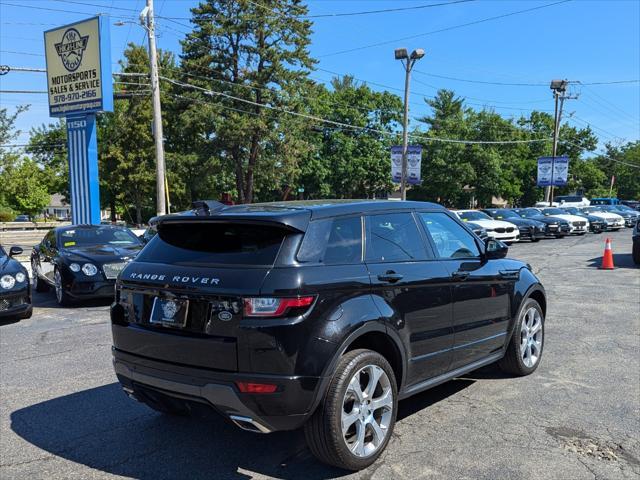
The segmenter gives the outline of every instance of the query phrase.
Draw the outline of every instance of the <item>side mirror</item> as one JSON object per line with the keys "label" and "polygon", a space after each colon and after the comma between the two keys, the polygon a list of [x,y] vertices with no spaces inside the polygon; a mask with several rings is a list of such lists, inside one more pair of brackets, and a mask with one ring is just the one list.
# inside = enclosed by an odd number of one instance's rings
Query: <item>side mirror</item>
{"label": "side mirror", "polygon": [[498,259],[505,258],[508,252],[508,246],[502,242],[498,240],[491,238],[485,239],[485,258],[489,260],[494,259]]}
{"label": "side mirror", "polygon": [[21,247],[15,246],[13,246],[10,248],[9,255],[11,257],[19,255],[20,255],[23,253],[23,249]]}

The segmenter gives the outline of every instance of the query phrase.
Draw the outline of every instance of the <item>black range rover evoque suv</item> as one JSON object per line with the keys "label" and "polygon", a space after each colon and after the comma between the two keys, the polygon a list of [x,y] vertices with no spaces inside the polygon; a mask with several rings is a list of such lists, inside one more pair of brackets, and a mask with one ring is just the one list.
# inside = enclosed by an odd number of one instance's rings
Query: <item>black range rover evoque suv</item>
{"label": "black range rover evoque suv", "polygon": [[482,240],[444,208],[431,203],[380,201],[317,201],[209,207],[158,218],[157,234],[120,274],[111,311],[115,371],[126,393],[164,413],[186,414],[198,404],[211,407],[243,429],[265,433],[304,427],[309,448],[321,461],[351,470],[362,469],[374,462],[390,441],[399,400],[495,361],[514,375],[526,375],[536,370],[542,356],[546,305],[544,289],[527,264],[506,258],[507,247],[494,239]]}

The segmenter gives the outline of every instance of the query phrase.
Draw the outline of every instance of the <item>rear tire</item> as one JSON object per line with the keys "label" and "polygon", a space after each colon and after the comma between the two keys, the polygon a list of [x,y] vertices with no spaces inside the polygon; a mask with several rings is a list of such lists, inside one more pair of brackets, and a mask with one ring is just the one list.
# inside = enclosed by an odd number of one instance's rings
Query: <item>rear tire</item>
{"label": "rear tire", "polygon": [[544,317],[542,309],[536,300],[529,298],[524,302],[517,319],[511,339],[507,347],[504,357],[498,362],[498,366],[504,371],[513,375],[522,376],[528,375],[534,372],[537,368],[541,360],[544,344]]}
{"label": "rear tire", "polygon": [[374,351],[359,348],[341,356],[324,398],[304,428],[305,437],[310,450],[321,462],[351,471],[361,470],[373,464],[385,449],[391,437],[395,423],[397,410],[397,385],[393,370],[386,359]]}

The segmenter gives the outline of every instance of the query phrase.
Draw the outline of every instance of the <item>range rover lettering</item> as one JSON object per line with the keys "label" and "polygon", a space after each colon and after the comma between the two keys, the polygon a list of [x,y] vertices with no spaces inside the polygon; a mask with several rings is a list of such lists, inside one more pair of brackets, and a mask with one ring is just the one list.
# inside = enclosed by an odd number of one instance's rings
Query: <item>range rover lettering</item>
{"label": "range rover lettering", "polygon": [[480,240],[452,213],[433,203],[342,200],[242,205],[163,216],[157,220],[157,233],[119,276],[111,316],[114,370],[126,394],[160,412],[184,415],[197,408],[210,407],[242,429],[262,433],[303,428],[312,454],[325,463],[351,470],[363,469],[375,461],[391,439],[400,400],[495,361],[507,372],[527,376],[538,367],[543,351],[546,292],[527,264],[506,257],[507,246],[495,239]]}

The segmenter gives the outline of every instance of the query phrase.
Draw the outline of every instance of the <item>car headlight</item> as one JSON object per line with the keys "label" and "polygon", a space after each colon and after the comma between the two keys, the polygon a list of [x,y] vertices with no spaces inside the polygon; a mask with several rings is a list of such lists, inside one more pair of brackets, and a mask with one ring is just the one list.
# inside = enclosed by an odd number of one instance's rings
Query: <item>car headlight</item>
{"label": "car headlight", "polygon": [[4,289],[12,289],[15,284],[15,278],[11,275],[5,275],[0,278],[0,287]]}
{"label": "car headlight", "polygon": [[93,276],[97,274],[98,271],[96,266],[92,264],[88,263],[87,263],[82,266],[82,271],[85,275],[89,276]]}
{"label": "car headlight", "polygon": [[26,277],[24,273],[20,272],[16,274],[15,277],[16,282],[21,283],[25,281]]}
{"label": "car headlight", "polygon": [[79,272],[81,268],[79,264],[75,263],[71,263],[69,266],[69,269],[73,272],[75,273]]}

